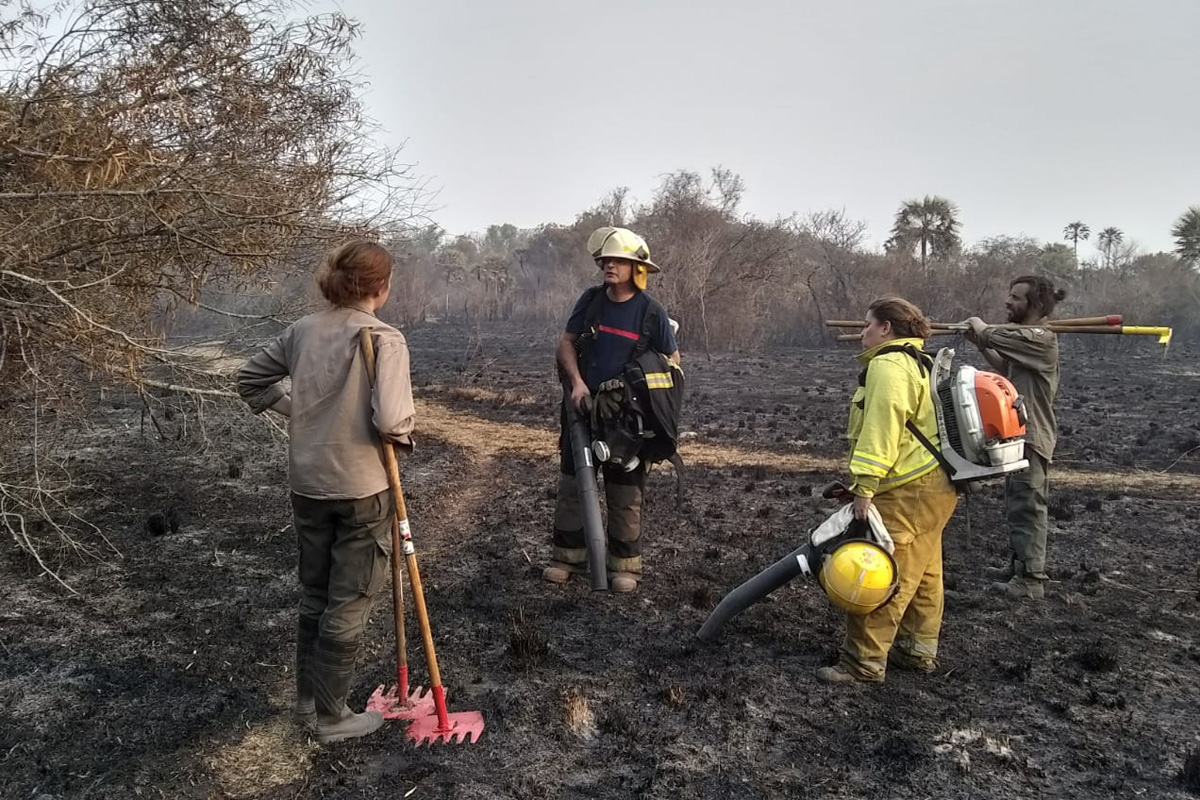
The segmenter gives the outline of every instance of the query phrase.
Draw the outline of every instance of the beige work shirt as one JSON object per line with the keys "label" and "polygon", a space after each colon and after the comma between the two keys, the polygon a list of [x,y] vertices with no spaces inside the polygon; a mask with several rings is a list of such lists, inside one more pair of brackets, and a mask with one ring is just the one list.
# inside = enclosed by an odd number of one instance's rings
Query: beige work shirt
{"label": "beige work shirt", "polygon": [[[289,416],[289,482],[293,493],[315,499],[355,499],[369,497],[389,487],[381,459],[380,434],[409,451],[416,416],[411,388],[409,351],[403,335],[363,309],[340,306],[309,315],[293,324],[246,363],[237,374],[237,391],[256,414],[273,407]],[[374,326],[377,378],[375,390],[371,389],[359,345],[359,330],[365,326]],[[279,382],[286,376],[292,377],[290,397]]]}
{"label": "beige work shirt", "polygon": [[1047,327],[1006,328],[1002,326],[989,326],[976,337],[980,346],[994,350],[1002,357],[1006,366],[1006,376],[1025,400],[1027,419],[1026,444],[1048,461],[1052,461],[1057,439],[1058,429],[1053,404],[1060,384],[1059,347],[1056,334]]}

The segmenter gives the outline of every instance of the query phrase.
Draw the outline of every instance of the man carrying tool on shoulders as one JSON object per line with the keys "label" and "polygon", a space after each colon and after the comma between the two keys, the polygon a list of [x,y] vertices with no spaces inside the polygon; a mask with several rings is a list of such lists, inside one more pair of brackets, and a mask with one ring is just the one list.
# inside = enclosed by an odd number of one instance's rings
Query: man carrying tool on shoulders
{"label": "man carrying tool on shoulders", "polygon": [[[680,355],[666,310],[646,292],[648,273],[659,272],[643,239],[625,228],[606,227],[594,231],[587,242],[589,253],[603,272],[603,284],[587,289],[575,303],[557,346],[556,359],[574,409],[586,416],[593,403],[599,416],[615,416],[619,409],[620,378],[627,364],[648,348],[663,354],[678,365]],[[641,575],[641,509],[647,469],[644,461],[627,470],[606,462],[602,467],[608,510],[606,564],[613,592],[634,592]],[[545,580],[557,584],[565,583],[574,574],[586,571],[587,554],[579,489],[564,407],[561,419],[560,449],[561,467],[552,539],[552,559],[542,574]]]}
{"label": "man carrying tool on shoulders", "polygon": [[1058,302],[1065,298],[1065,291],[1044,277],[1022,276],[1013,280],[1005,303],[1009,322],[1022,327],[990,326],[977,317],[966,319],[967,337],[978,346],[988,362],[1011,381],[1024,400],[1027,416],[1025,455],[1030,465],[1028,471],[1008,476],[1005,495],[1011,554],[1009,566],[991,571],[1000,580],[991,586],[1013,598],[1043,599],[1045,594],[1048,523],[1049,464],[1052,460],[1058,431],[1053,405],[1060,381],[1059,348],[1056,335],[1049,327],[1049,317]]}

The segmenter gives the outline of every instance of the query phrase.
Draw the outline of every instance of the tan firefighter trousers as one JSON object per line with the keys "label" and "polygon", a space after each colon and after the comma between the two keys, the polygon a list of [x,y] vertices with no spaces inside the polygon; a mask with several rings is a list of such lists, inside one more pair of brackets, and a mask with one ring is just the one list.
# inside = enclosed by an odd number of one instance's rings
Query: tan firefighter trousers
{"label": "tan firefighter trousers", "polygon": [[861,680],[882,681],[886,670],[888,652],[894,645],[905,655],[923,661],[931,661],[936,657],[944,604],[942,558],[942,534],[956,507],[957,493],[940,468],[914,481],[875,496],[873,502],[895,544],[894,558],[899,572],[899,589],[887,604],[866,615],[846,614],[846,635],[841,651],[841,663]]}

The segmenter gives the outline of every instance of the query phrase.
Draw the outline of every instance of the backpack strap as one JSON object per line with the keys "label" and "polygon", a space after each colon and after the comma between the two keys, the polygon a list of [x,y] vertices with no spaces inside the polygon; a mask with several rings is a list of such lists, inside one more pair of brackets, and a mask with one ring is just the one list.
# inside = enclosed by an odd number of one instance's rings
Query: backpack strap
{"label": "backpack strap", "polygon": [[[917,363],[922,377],[926,378],[933,365],[933,359],[929,354],[919,350],[909,343],[904,345],[892,345],[881,348],[876,355],[897,352],[902,352],[911,356]],[[956,472],[939,449],[933,445],[932,441],[921,432],[911,420],[906,420],[905,427],[933,456],[952,480]],[[859,386],[865,386],[867,370],[865,367],[859,374]],[[936,399],[931,398],[932,402],[937,402]]]}
{"label": "backpack strap", "polygon": [[588,352],[595,342],[598,335],[597,327],[604,304],[605,298],[605,286],[603,284],[590,287],[584,292],[582,298],[586,305],[584,316],[584,331],[577,337],[575,345],[577,360],[582,371]]}
{"label": "backpack strap", "polygon": [[[917,363],[922,377],[926,378],[933,365],[933,359],[929,354],[919,350],[909,343],[902,345],[891,345],[881,348],[875,355],[881,355],[896,352],[902,352],[911,356]],[[867,374],[867,366],[859,374],[858,383],[861,388],[865,386]]]}
{"label": "backpack strap", "polygon": [[911,420],[907,420],[905,424],[910,433],[932,454],[951,480],[953,481],[956,472],[949,462],[938,448],[933,445],[932,441],[925,436],[915,425]]}
{"label": "backpack strap", "polygon": [[588,298],[587,306],[585,311],[584,320],[585,332],[593,330],[598,323],[603,308],[605,297],[605,286],[602,284],[596,286],[590,287],[586,290],[584,296]]}

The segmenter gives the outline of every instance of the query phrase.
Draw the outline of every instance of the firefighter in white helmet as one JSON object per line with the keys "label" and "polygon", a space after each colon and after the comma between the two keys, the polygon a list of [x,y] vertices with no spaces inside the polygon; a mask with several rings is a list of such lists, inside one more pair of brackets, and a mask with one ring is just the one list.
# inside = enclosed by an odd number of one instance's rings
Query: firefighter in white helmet
{"label": "firefighter in white helmet", "polygon": [[919,308],[904,299],[888,298],[873,302],[867,312],[859,360],[864,366],[851,406],[848,431],[851,453],[849,469],[854,481],[849,490],[856,519],[866,519],[874,506],[892,539],[899,585],[889,601],[863,615],[848,607],[845,638],[837,665],[818,669],[817,677],[828,683],[882,682],[888,665],[927,673],[935,668],[943,608],[942,561],[942,533],[955,508],[958,494],[935,458],[905,426],[909,420],[936,445],[938,438],[935,412],[927,375],[931,360],[922,350],[930,326]]}
{"label": "firefighter in white helmet", "polygon": [[[591,234],[586,248],[602,274],[603,282],[586,290],[575,303],[557,347],[557,362],[571,393],[568,400],[581,412],[586,400],[594,395],[601,404],[615,393],[601,391],[607,383],[619,378],[630,361],[650,347],[679,364],[680,354],[667,311],[646,292],[648,274],[660,270],[651,260],[648,246],[640,236],[622,227],[602,227]],[[613,592],[634,592],[641,577],[641,506],[647,471],[644,462],[628,470],[605,463],[603,467],[604,486],[608,510],[607,533],[607,565]],[[560,440],[561,469],[552,540],[552,558],[542,575],[550,583],[564,583],[574,574],[585,573],[587,557],[575,464],[563,413]]]}

